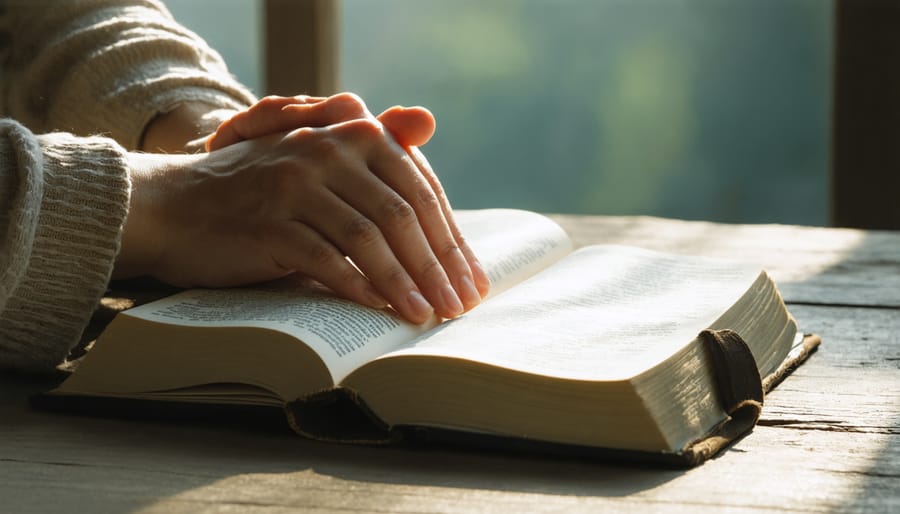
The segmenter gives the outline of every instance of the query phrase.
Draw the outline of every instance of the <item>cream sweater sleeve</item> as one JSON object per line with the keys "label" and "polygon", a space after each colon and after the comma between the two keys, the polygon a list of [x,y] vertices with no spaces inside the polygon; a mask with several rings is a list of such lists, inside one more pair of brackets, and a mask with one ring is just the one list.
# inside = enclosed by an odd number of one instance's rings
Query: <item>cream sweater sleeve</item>
{"label": "cream sweater sleeve", "polygon": [[[254,96],[230,75],[221,57],[199,37],[175,22],[162,3],[154,0],[0,0],[0,46],[3,52],[0,73],[0,99],[4,115],[14,118],[35,133],[63,131],[81,135],[107,135],[128,149],[138,148],[146,124],[158,114],[168,112],[184,101],[205,103],[216,109],[241,110],[255,102]],[[213,117],[204,129],[213,131],[221,119]]]}
{"label": "cream sweater sleeve", "polygon": [[[0,114],[13,119],[0,119],[0,367],[47,371],[63,360],[72,346],[76,343],[106,287],[118,251],[130,193],[124,148],[136,148],[148,121],[184,102],[201,102],[221,110],[243,109],[256,99],[229,75],[220,57],[198,37],[177,24],[161,3],[150,0],[0,0]],[[84,136],[105,135],[111,137],[77,137],[62,131]],[[209,131],[219,120],[212,119]]]}
{"label": "cream sweater sleeve", "polygon": [[70,349],[77,341],[106,287],[118,249],[129,198],[129,187],[124,150],[112,140],[105,138],[80,138],[60,133],[38,137],[14,121],[0,119],[0,367],[45,371],[62,362]]}

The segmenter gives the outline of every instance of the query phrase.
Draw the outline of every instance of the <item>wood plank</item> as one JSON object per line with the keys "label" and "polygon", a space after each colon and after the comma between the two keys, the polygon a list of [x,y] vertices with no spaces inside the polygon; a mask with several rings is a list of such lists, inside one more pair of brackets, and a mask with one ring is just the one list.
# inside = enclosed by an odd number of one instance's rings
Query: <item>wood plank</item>
{"label": "wood plank", "polygon": [[554,219],[562,225],[579,245],[598,243],[631,245],[678,253],[738,258],[757,263],[768,270],[788,302],[866,305],[900,308],[900,231],[874,231],[778,225],[734,225],[644,217],[599,217],[564,215],[553,215]]}
{"label": "wood plank", "polygon": [[[896,343],[900,319],[892,309],[795,306],[792,310],[803,325],[823,335],[822,349],[766,399],[762,425],[718,459],[690,471],[643,468],[609,464],[437,450],[382,449],[317,443],[264,427],[220,427],[55,415],[27,409],[27,395],[50,386],[46,380],[0,377],[0,497],[5,511],[26,513],[64,510],[156,512],[283,512],[294,510],[317,512],[486,512],[509,511],[550,512],[644,512],[664,509],[675,512],[839,511],[844,512],[895,512],[900,510],[900,348]],[[736,493],[737,483],[745,486],[746,494]]]}
{"label": "wood plank", "polygon": [[339,0],[265,0],[264,10],[265,24],[265,88],[266,94],[289,96],[300,94],[315,95],[329,95],[338,91],[339,49]]}

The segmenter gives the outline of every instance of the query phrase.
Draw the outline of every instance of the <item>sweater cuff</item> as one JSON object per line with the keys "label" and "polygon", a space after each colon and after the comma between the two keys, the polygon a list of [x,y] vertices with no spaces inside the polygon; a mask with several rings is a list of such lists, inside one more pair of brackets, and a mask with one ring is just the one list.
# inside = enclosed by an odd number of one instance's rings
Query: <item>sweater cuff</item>
{"label": "sweater cuff", "polygon": [[42,188],[23,189],[20,195],[39,194],[31,203],[39,208],[29,216],[13,211],[9,224],[32,225],[33,238],[30,248],[19,252],[26,260],[24,271],[8,298],[0,328],[0,362],[5,367],[45,371],[62,362],[78,340],[106,289],[120,245],[121,233],[128,207],[130,187],[124,150],[113,141],[103,138],[79,138],[66,134],[52,134],[35,138],[28,133],[39,149],[43,165],[19,171],[19,188],[24,187],[22,177],[29,174],[31,183],[42,183]]}

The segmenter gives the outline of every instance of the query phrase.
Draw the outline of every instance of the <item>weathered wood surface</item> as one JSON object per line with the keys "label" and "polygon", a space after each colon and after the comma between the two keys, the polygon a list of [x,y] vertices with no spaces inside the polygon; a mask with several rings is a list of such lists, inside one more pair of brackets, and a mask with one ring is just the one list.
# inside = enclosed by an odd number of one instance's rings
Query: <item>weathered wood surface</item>
{"label": "weathered wood surface", "polygon": [[[766,512],[771,511],[900,512],[900,312],[895,308],[795,305],[791,309],[803,326],[822,335],[824,344],[812,359],[767,397],[760,426],[718,458],[690,471],[644,468],[622,465],[436,450],[422,451],[344,446],[312,442],[273,427],[195,425],[55,415],[28,409],[26,396],[49,387],[48,381],[18,377],[0,377],[0,512],[338,512],[640,512],[664,510],[678,512]],[[789,263],[822,262],[850,237],[842,230],[702,225],[638,218],[569,218],[565,220],[579,241],[655,242],[656,247],[692,253],[703,247],[698,234],[712,233],[735,242],[731,250],[707,252],[734,257],[763,256],[771,241],[791,241],[798,251],[783,252],[784,260],[770,258],[772,271],[788,278],[801,276]],[[896,297],[900,234],[876,233],[875,255],[851,253],[852,267],[839,261],[795,284],[795,292],[830,290],[835,304],[854,303],[861,294],[868,305]],[[872,265],[869,289],[847,287],[847,297],[841,296],[840,271],[866,276],[866,263],[892,260],[893,266]]]}
{"label": "weathered wood surface", "polygon": [[679,253],[738,258],[758,263],[773,275],[787,301],[823,304],[844,304],[900,307],[900,254],[897,231],[873,231],[777,225],[733,225],[644,217],[590,217],[555,214],[554,219],[562,225],[579,245],[595,243],[623,244]]}

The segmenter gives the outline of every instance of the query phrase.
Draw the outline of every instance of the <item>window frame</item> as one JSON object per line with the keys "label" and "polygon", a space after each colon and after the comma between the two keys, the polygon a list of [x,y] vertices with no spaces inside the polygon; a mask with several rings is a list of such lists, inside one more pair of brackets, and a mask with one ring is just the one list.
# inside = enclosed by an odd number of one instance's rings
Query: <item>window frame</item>
{"label": "window frame", "polygon": [[263,89],[267,94],[288,95],[305,94],[319,96],[332,94],[338,91],[339,49],[340,32],[339,27],[340,0],[264,0],[263,24],[264,28],[264,56]]}
{"label": "window frame", "polygon": [[[830,221],[833,226],[890,229],[900,229],[900,201],[895,197],[900,190],[900,97],[900,30],[900,4],[892,0],[835,0],[833,96],[830,154]],[[340,26],[340,0],[264,0],[264,67],[263,90],[268,94],[293,95],[301,93],[319,96],[333,94],[339,90]]]}

